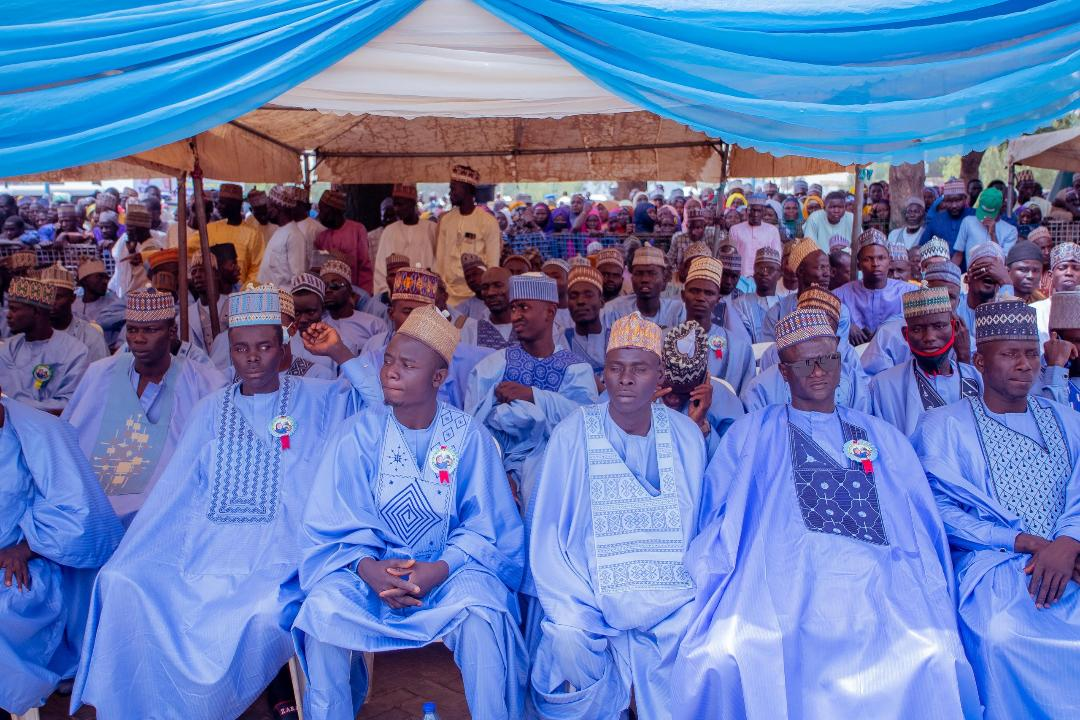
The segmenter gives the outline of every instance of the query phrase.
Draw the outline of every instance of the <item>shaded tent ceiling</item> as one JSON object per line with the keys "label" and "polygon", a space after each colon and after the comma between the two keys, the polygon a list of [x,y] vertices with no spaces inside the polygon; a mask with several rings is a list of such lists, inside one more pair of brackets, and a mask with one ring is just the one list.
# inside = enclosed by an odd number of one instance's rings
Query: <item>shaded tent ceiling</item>
{"label": "shaded tent ceiling", "polygon": [[1080,126],[1061,130],[1026,136],[1010,141],[1008,149],[1009,162],[1033,167],[1075,172],[1080,172]]}

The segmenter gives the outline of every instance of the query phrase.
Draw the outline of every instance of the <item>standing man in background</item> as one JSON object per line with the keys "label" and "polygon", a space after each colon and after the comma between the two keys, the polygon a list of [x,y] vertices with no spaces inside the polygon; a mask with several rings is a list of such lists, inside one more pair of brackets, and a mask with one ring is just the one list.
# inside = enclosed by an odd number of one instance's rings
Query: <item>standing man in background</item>
{"label": "standing man in background", "polygon": [[491,214],[476,206],[476,188],[480,181],[480,174],[469,166],[457,165],[451,170],[450,200],[454,208],[440,218],[437,231],[435,271],[446,282],[448,293],[448,305],[455,306],[473,295],[466,282],[459,258],[464,253],[470,253],[480,256],[486,267],[498,267],[501,251],[501,233],[497,222]]}

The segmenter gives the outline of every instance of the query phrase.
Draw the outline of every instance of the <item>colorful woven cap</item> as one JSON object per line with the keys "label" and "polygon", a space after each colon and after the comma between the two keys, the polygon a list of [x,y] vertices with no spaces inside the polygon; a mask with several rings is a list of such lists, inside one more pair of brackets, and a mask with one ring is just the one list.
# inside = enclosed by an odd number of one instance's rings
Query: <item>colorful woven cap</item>
{"label": "colorful woven cap", "polygon": [[815,241],[809,238],[805,238],[794,243],[791,248],[787,263],[787,267],[789,271],[793,272],[797,271],[802,262],[807,258],[816,252],[820,251],[820,249]]}
{"label": "colorful woven cap", "polygon": [[902,296],[903,312],[906,320],[924,316],[942,313],[952,314],[951,300],[947,289],[942,287],[925,288],[906,293]]}
{"label": "colorful woven cap", "polygon": [[415,184],[395,184],[392,189],[391,197],[415,201],[418,199],[418,192]]}
{"label": "colorful woven cap", "polygon": [[708,352],[706,331],[695,321],[687,321],[668,330],[663,339],[661,357],[667,379],[673,385],[687,385],[701,383],[708,376]]}
{"label": "colorful woven cap", "polygon": [[815,309],[827,312],[833,319],[834,323],[839,323],[842,304],[838,297],[829,291],[816,286],[811,286],[802,292],[797,299],[797,309]]}
{"label": "colorful woven cap", "polygon": [[15,302],[51,310],[55,299],[55,288],[51,285],[40,280],[22,277],[14,277],[11,282],[7,295],[9,302]]}
{"label": "colorful woven cap", "polygon": [[572,268],[568,276],[568,289],[580,283],[588,284],[593,286],[602,293],[603,289],[603,279],[601,273],[596,269],[587,264],[585,265],[578,265]]}
{"label": "colorful woven cap", "polygon": [[837,339],[836,332],[830,316],[826,311],[818,309],[800,308],[785,316],[776,324],[775,332],[777,349],[781,350],[809,340],[824,338]]}
{"label": "colorful woven cap", "polygon": [[80,281],[91,275],[100,273],[103,274],[107,273],[105,264],[102,260],[92,259],[80,263],[77,270],[77,279]]}
{"label": "colorful woven cap", "polygon": [[772,263],[778,265],[781,263],[781,252],[772,247],[767,246],[763,246],[756,251],[755,258],[755,263]]}
{"label": "colorful woven cap", "polygon": [[7,267],[14,271],[30,269],[37,267],[37,256],[34,251],[21,250],[13,253],[6,258],[4,262]]}
{"label": "colorful woven cap", "polygon": [[395,274],[391,296],[391,300],[409,300],[433,304],[435,303],[439,284],[439,277],[433,272],[418,267],[399,269]]}
{"label": "colorful woven cap", "polygon": [[158,251],[148,256],[148,262],[152,273],[164,265],[179,262],[179,250],[176,248],[170,248]]}
{"label": "colorful woven cap", "polygon": [[958,195],[966,195],[967,193],[965,185],[963,181],[955,178],[950,178],[943,186],[943,196]]}
{"label": "colorful woven cap", "polygon": [[723,245],[717,254],[717,259],[727,268],[735,272],[740,272],[742,265],[742,258],[735,245]]}
{"label": "colorful woven cap", "polygon": [[328,189],[320,196],[319,204],[344,212],[346,205],[346,197],[344,193],[336,190]]}
{"label": "colorful woven cap", "polygon": [[37,279],[38,279],[56,288],[61,288],[72,291],[76,288],[76,279],[75,274],[66,269],[63,265],[58,262],[57,263],[41,270]]}
{"label": "colorful woven cap", "polygon": [[921,262],[925,263],[934,258],[938,258],[949,261],[950,257],[949,244],[943,239],[934,235],[933,238],[921,246],[919,252]]}
{"label": "colorful woven cap", "polygon": [[608,248],[600,251],[596,256],[596,267],[599,268],[606,265],[623,269],[625,262],[623,253],[617,249],[613,248]]}
{"label": "colorful woven cap", "polygon": [[451,170],[451,181],[455,181],[465,183],[474,187],[480,184],[480,173],[474,169],[466,165],[455,165]]}
{"label": "colorful woven cap", "polygon": [[125,299],[125,317],[128,322],[154,322],[175,319],[175,302],[171,293],[159,292],[153,289],[128,293]]}
{"label": "colorful woven cap", "polygon": [[460,258],[463,273],[477,267],[486,270],[486,265],[482,258],[479,255],[471,253],[463,253]]}
{"label": "colorful woven cap", "polygon": [[270,284],[256,286],[249,283],[245,288],[229,296],[228,310],[229,326],[234,327],[265,325],[273,325],[280,326],[282,322],[282,306],[280,293],[274,285]]}
{"label": "colorful woven cap", "polygon": [[657,324],[644,318],[638,311],[615,320],[610,329],[606,352],[625,348],[645,350],[661,357],[663,331]]}
{"label": "colorful woven cap", "polygon": [[713,253],[711,249],[706,243],[698,241],[689,244],[684,251],[683,256],[684,263],[688,260],[699,257],[713,257]]}
{"label": "colorful woven cap", "polygon": [[397,332],[415,339],[429,346],[449,364],[453,357],[456,348],[460,340],[460,332],[433,304],[422,306],[413,310],[407,317]]}
{"label": "colorful woven cap", "polygon": [[325,284],[320,277],[311,273],[300,273],[293,278],[291,285],[292,287],[291,292],[294,294],[302,292],[309,292],[317,295],[320,299],[324,299],[325,295]]}
{"label": "colorful woven cap", "polygon": [[632,263],[632,267],[649,266],[654,266],[667,267],[666,256],[663,251],[649,244],[645,244],[635,252]]}
{"label": "colorful woven cap", "polygon": [[978,305],[975,310],[975,335],[977,344],[990,341],[1013,340],[1025,341],[1030,340],[1039,342],[1039,335],[1035,309],[1018,300],[999,300]]}
{"label": "colorful woven cap", "polygon": [[282,325],[287,325],[286,321],[286,317],[294,321],[296,316],[294,300],[291,293],[283,289],[278,289],[279,302],[281,307]]}
{"label": "colorful woven cap", "polygon": [[340,260],[333,258],[326,261],[322,266],[320,270],[320,276],[324,281],[328,276],[333,275],[339,276],[347,281],[351,281],[351,269],[346,263]]}
{"label": "colorful woven cap", "polygon": [[286,208],[292,208],[296,206],[296,197],[289,186],[280,185],[276,185],[269,191],[269,200],[276,205]]}
{"label": "colorful woven cap", "polygon": [[1063,242],[1053,247],[1050,254],[1050,266],[1052,271],[1063,263],[1067,262],[1076,263],[1080,263],[1080,245],[1072,242]]}
{"label": "colorful woven cap", "polygon": [[876,245],[888,248],[888,240],[886,235],[876,228],[870,228],[860,233],[858,241],[858,247],[860,252],[866,248]]}
{"label": "colorful woven cap", "polygon": [[570,270],[570,265],[567,261],[556,258],[545,260],[542,265],[542,269],[549,267],[554,267],[560,269],[566,274],[568,274]]}
{"label": "colorful woven cap", "polygon": [[150,229],[152,220],[149,210],[143,204],[129,203],[127,206],[125,216],[125,226],[130,228],[135,227],[146,229]]}
{"label": "colorful woven cap", "polygon": [[558,289],[556,281],[541,273],[529,272],[520,275],[512,276],[510,280],[509,297],[511,302],[527,300],[546,302],[558,304]]}
{"label": "colorful woven cap", "polygon": [[1080,329],[1080,291],[1057,291],[1051,295],[1051,305],[1048,326],[1049,330],[1061,330]]}
{"label": "colorful woven cap", "polygon": [[716,258],[705,256],[707,257],[696,257],[692,259],[686,277],[686,283],[696,280],[704,280],[713,283],[719,291],[721,285],[724,266],[722,262]]}
{"label": "colorful woven cap", "polygon": [[951,283],[960,287],[962,273],[961,269],[954,263],[950,261],[937,261],[926,266],[923,273],[923,278],[925,282],[936,281],[942,281]]}

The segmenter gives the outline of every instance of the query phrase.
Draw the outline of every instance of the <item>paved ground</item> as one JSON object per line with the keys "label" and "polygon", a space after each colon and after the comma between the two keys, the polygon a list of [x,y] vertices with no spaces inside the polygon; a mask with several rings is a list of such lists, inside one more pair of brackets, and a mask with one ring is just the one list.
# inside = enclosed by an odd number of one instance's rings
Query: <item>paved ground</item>
{"label": "paved ground", "polygon": [[[441,720],[468,720],[469,716],[459,671],[454,664],[452,654],[440,643],[417,650],[384,653],[376,656],[372,694],[357,720],[421,720],[424,701],[436,701]],[[69,697],[54,695],[41,713],[42,720],[62,720],[68,718],[67,709]],[[261,698],[238,720],[271,720],[265,700]],[[83,707],[75,717],[81,720],[95,720],[93,709]]]}

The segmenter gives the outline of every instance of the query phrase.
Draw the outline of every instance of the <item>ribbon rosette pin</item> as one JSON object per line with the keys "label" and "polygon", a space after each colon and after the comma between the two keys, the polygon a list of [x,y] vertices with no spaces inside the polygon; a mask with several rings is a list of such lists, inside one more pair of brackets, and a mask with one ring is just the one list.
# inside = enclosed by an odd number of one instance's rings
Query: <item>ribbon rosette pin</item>
{"label": "ribbon rosette pin", "polygon": [[51,380],[53,373],[51,366],[44,364],[39,364],[34,367],[32,372],[33,382],[33,386],[35,390],[39,390],[47,384]]}
{"label": "ribbon rosette pin", "polygon": [[723,359],[723,353],[726,347],[726,340],[723,336],[717,335],[713,335],[708,338],[707,343],[708,347],[714,352],[716,359]]}
{"label": "ribbon rosette pin", "polygon": [[296,421],[290,416],[283,415],[273,418],[270,423],[270,431],[272,435],[280,440],[280,446],[282,450],[286,450],[290,449],[290,435],[294,433],[296,428]]}
{"label": "ribbon rosette pin", "polygon": [[438,475],[440,484],[450,484],[450,474],[456,467],[458,463],[458,457],[456,452],[453,448],[443,444],[439,444],[432,448],[429,458],[429,463],[431,467]]}
{"label": "ribbon rosette pin", "polygon": [[863,439],[854,439],[846,442],[843,449],[845,456],[851,460],[861,463],[864,472],[868,474],[873,473],[873,467],[872,462],[877,459],[878,455],[876,447],[867,440]]}

